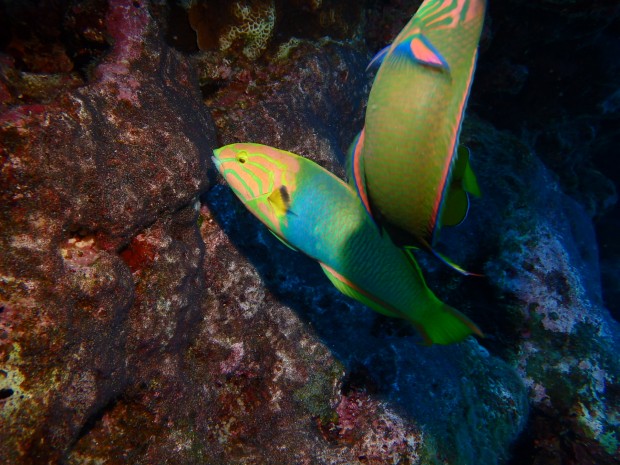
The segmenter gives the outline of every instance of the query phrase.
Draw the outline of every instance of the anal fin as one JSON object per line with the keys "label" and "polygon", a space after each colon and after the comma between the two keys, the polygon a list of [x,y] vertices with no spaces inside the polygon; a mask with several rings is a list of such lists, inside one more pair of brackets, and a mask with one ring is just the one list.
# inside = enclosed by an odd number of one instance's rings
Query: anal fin
{"label": "anal fin", "polygon": [[[437,251],[433,248],[429,246],[424,246],[424,249],[430,252],[443,263],[452,269],[461,274],[467,276],[472,276],[483,277],[483,274],[476,273],[466,270],[462,267],[454,262],[449,258],[443,254]],[[418,247],[412,246],[404,246],[403,248],[410,258],[415,261],[415,258],[412,251]]]}

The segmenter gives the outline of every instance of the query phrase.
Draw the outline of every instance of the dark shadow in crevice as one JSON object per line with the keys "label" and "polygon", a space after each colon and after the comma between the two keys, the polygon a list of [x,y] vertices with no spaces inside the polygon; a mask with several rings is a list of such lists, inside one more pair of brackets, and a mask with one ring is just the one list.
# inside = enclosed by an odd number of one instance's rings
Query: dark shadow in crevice
{"label": "dark shadow in crevice", "polygon": [[[113,410],[122,396],[118,395],[109,399],[107,403],[97,410],[90,415],[82,426],[75,439],[73,442],[73,445],[77,444],[80,440],[91,432],[97,425],[101,421],[105,414]],[[71,447],[69,450],[73,449]]]}
{"label": "dark shadow in crevice", "polygon": [[167,23],[165,39],[168,44],[177,50],[184,53],[195,53],[199,51],[197,42],[196,33],[192,28],[190,24],[187,10],[181,6],[178,2],[170,3],[167,15]]}

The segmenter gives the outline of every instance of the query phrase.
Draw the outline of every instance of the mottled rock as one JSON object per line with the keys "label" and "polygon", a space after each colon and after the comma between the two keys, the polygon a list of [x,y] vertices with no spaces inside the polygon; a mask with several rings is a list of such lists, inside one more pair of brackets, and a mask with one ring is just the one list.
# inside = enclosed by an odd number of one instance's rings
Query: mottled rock
{"label": "mottled rock", "polygon": [[[310,463],[398,463],[398,459],[416,463],[429,463],[430,457],[442,463],[496,463],[506,455],[508,445],[523,425],[527,410],[525,394],[518,376],[506,364],[491,356],[474,341],[451,347],[423,347],[407,323],[388,319],[343,296],[331,285],[315,262],[286,248],[246,211],[227,188],[216,187],[207,195],[207,202],[227,236],[253,264],[249,272],[235,264],[236,284],[227,286],[227,299],[232,299],[229,313],[244,307],[256,318],[265,311],[254,307],[267,292],[295,311],[293,321],[301,320],[315,331],[333,356],[347,369],[348,375],[343,384],[333,373],[329,385],[337,385],[336,397],[307,396],[331,378],[305,380],[305,386],[294,395],[303,400],[301,411],[314,417],[316,425],[304,434],[320,432],[325,442],[314,443],[312,450],[304,450],[302,456],[309,457]],[[225,263],[234,263],[231,254],[220,249],[218,255],[230,256]],[[253,456],[257,464],[268,460],[261,454]],[[387,412],[377,411],[376,404],[379,400]],[[328,455],[330,442],[339,447]],[[277,317],[287,326],[292,318]],[[313,371],[322,372],[325,367],[312,365]],[[258,284],[249,277],[256,273],[260,279]],[[288,415],[300,415],[298,409]]]}
{"label": "mottled rock", "polygon": [[[212,110],[219,132],[220,140],[227,143],[249,141],[280,147],[287,145],[286,149],[312,158],[331,171],[344,176],[345,151],[362,125],[366,98],[369,88],[369,76],[365,71],[367,56],[360,54],[353,46],[326,39],[319,42],[299,41],[286,57],[274,61],[268,65],[241,71],[232,64],[218,67],[218,74],[231,77],[227,85],[208,95],[206,101]],[[199,57],[198,64],[206,64]]]}
{"label": "mottled rock", "polygon": [[[215,52],[220,59],[236,59],[255,61],[268,55],[292,37],[300,39],[316,39],[328,36],[337,40],[361,39],[362,26],[364,22],[364,10],[358,2],[347,0],[293,0],[285,2],[270,0],[195,0],[187,1],[183,0],[170,8],[170,32],[168,36],[171,43],[184,50],[198,50]],[[190,27],[194,34],[188,34]]]}
{"label": "mottled rock", "polygon": [[[479,176],[483,198],[473,203],[470,220],[458,231],[443,231],[443,248],[461,263],[480,260],[483,253],[487,283],[478,283],[478,295],[487,294],[475,307],[494,313],[481,328],[491,336],[486,344],[493,352],[501,351],[515,366],[529,389],[534,424],[544,417],[548,426],[545,433],[562,428],[573,440],[569,442],[556,441],[552,447],[541,442],[530,451],[536,458],[535,463],[554,463],[551,459],[569,463],[613,463],[618,456],[618,401],[620,366],[615,355],[620,347],[619,326],[603,305],[596,242],[592,223],[582,206],[562,192],[557,179],[532,153],[530,148],[511,135],[499,132],[486,123],[470,118],[465,126],[465,141],[473,150],[473,166]],[[469,295],[476,300],[476,281]],[[579,455],[575,445],[583,449],[580,461],[574,462]]]}
{"label": "mottled rock", "polygon": [[[148,464],[170,461],[189,464],[280,463],[354,463],[361,456],[369,457],[367,463],[383,463],[388,456],[395,464],[400,457],[416,457],[421,447],[421,432],[377,399],[371,399],[363,392],[341,394],[340,390],[343,368],[326,347],[290,307],[281,302],[269,291],[257,269],[236,248],[218,224],[206,206],[201,211],[201,230],[206,246],[203,275],[208,291],[202,302],[202,318],[194,322],[194,328],[184,327],[192,339],[188,346],[176,345],[177,349],[160,352],[143,381],[130,386],[105,411],[101,419],[79,440],[68,456],[67,462],[74,464],[98,462]],[[320,426],[335,421],[342,424],[342,440],[326,436]],[[138,281],[154,285],[154,270],[146,264]],[[145,366],[144,361],[136,360],[135,367]],[[136,322],[144,319],[136,316],[130,318]],[[171,262],[162,258],[160,266]],[[226,201],[229,205],[233,199],[227,195]],[[221,187],[213,194],[222,195]]]}
{"label": "mottled rock", "polygon": [[[153,364],[154,356],[132,365],[144,352],[169,353],[178,350],[190,334],[202,286],[197,279],[203,247],[198,235],[195,210],[177,213],[207,187],[206,157],[214,143],[212,122],[199,100],[198,85],[187,61],[163,45],[157,27],[142,2],[111,2],[109,9],[90,11],[101,18],[113,46],[84,82],[80,81],[46,94],[40,103],[33,103],[39,94],[19,94],[9,85],[6,97],[11,106],[3,108],[0,117],[2,196],[0,211],[0,365],[0,413],[2,420],[0,456],[1,463],[57,463],[134,381]],[[149,273],[141,270],[152,261],[166,264]],[[156,326],[166,319],[174,320],[157,329],[166,335],[140,329]],[[137,277],[146,274],[149,282],[157,281],[155,290]],[[47,70],[57,76],[70,68]],[[10,71],[11,59],[2,63]],[[153,345],[149,338],[162,338]]]}

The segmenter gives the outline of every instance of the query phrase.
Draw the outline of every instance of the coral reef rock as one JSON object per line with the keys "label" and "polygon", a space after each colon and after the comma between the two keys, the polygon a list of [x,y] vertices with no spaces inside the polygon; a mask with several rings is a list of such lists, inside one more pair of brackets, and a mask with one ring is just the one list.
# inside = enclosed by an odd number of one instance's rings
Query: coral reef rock
{"label": "coral reef rock", "polygon": [[[21,464],[59,463],[103,415],[123,397],[127,387],[150,377],[149,368],[175,356],[190,336],[200,308],[196,303],[204,289],[199,280],[204,248],[198,232],[195,199],[208,185],[206,157],[215,144],[212,120],[201,102],[196,76],[187,60],[165,46],[144,2],[119,1],[97,11],[112,45],[84,82],[55,91],[55,97],[39,103],[7,86],[0,112],[0,161],[2,186],[0,208],[0,458],[0,463]],[[71,72],[68,65],[64,70],[48,69],[48,73]],[[11,68],[12,59],[1,60],[5,69]]]}
{"label": "coral reef rock", "polygon": [[[560,189],[558,181],[524,143],[508,133],[498,131],[486,123],[471,117],[464,126],[464,142],[473,149],[472,164],[478,175],[484,196],[473,203],[468,221],[459,232],[444,230],[442,241],[447,254],[462,261],[482,261],[487,281],[473,282],[469,293],[474,304],[474,319],[483,320],[482,310],[493,315],[482,328],[491,336],[484,343],[492,353],[500,353],[515,366],[528,388],[533,409],[532,424],[545,420],[548,437],[538,438],[531,452],[539,460],[532,463],[574,463],[575,457],[581,457],[578,463],[613,463],[618,456],[620,368],[616,355],[620,347],[620,327],[603,304],[596,241],[591,220],[584,208]],[[560,439],[549,440],[555,430],[564,432]]]}

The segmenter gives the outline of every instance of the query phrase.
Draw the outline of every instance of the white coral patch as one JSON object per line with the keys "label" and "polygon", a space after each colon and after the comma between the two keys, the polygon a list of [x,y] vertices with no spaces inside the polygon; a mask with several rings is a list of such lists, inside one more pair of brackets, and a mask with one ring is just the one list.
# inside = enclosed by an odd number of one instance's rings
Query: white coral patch
{"label": "white coral patch", "polygon": [[238,22],[219,38],[220,50],[224,51],[229,49],[236,40],[243,40],[245,44],[243,52],[246,57],[253,60],[259,57],[265,50],[274,30],[276,17],[275,2],[271,0],[268,4],[251,7],[246,3],[238,1],[233,7],[233,12]]}

